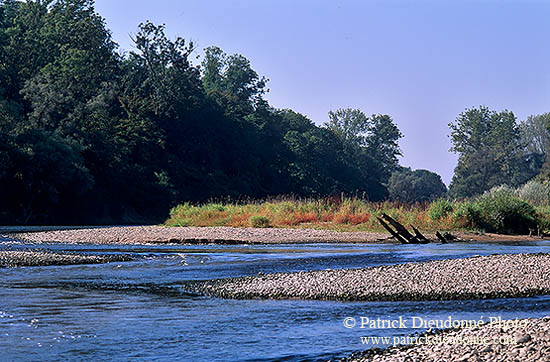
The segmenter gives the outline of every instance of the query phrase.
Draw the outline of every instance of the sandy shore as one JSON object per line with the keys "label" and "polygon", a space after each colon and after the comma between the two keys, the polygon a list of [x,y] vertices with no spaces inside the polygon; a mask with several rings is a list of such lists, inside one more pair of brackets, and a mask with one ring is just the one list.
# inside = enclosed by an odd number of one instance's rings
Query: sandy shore
{"label": "sandy shore", "polygon": [[291,273],[278,273],[247,277],[223,279],[190,283],[188,287],[190,291],[224,298],[247,299],[303,299],[326,300],[367,301],[481,299],[511,297],[523,297],[550,294],[550,254],[533,254],[497,255],[384,266],[362,269],[312,271]]}
{"label": "sandy shore", "polygon": [[458,361],[486,361],[490,362],[499,361],[506,362],[511,361],[548,362],[550,357],[550,317],[531,319],[515,320],[516,324],[487,324],[477,327],[454,330],[448,330],[419,336],[424,338],[413,339],[410,344],[381,350],[368,350],[339,361],[343,362],[368,362],[372,361],[387,362],[402,362],[413,361],[418,362],[439,361],[443,362]]}
{"label": "sandy shore", "polygon": [[[384,233],[364,232],[342,232],[327,230],[304,229],[266,228],[199,227],[130,226],[117,226],[115,227],[91,227],[87,228],[79,227],[0,227],[0,234],[31,242],[40,243],[52,242],[113,244],[182,243],[216,243],[220,244],[265,243],[303,243],[326,242],[334,243],[339,242],[381,242],[390,235]],[[458,233],[458,236],[465,240],[486,242],[497,241],[517,242],[539,240],[528,236],[513,236],[507,235]],[[429,234],[425,234],[429,237],[436,238]]]}
{"label": "sandy shore", "polygon": [[127,261],[132,259],[126,256],[116,255],[103,256],[93,255],[69,254],[48,252],[30,251],[0,251],[0,267],[36,266],[65,265],[88,264],[96,264],[119,261]]}

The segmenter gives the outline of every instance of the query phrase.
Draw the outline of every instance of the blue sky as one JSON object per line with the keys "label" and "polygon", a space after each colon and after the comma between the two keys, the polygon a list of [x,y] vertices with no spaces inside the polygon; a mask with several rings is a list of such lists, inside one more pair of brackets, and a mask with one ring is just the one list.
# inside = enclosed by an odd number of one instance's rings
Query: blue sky
{"label": "blue sky", "polygon": [[405,136],[400,142],[403,153],[401,163],[414,169],[423,168],[438,172],[449,183],[456,165],[456,156],[449,152],[448,123],[466,108],[484,105],[496,110],[509,109],[521,120],[529,115],[550,112],[550,1],[411,1],[235,0],[96,0],[96,9],[106,20],[122,50],[132,50],[130,35],[135,34],[138,23],[148,20],[158,23],[165,23],[170,36],[179,35],[194,42],[199,50],[212,45],[220,46],[226,53],[239,53],[247,57],[256,71],[270,79],[267,98],[276,108],[290,108],[306,115],[318,124],[327,121],[327,111],[345,107],[360,108],[367,114],[382,113],[391,115]]}

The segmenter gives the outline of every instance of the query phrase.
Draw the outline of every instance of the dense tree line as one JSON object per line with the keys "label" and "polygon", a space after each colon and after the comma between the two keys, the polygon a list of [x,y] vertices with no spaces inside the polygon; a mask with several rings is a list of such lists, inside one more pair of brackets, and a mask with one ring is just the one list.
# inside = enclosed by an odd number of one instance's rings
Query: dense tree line
{"label": "dense tree line", "polygon": [[[329,113],[327,122],[320,127],[305,116],[290,109],[275,109],[266,101],[267,79],[256,72],[244,56],[227,54],[218,47],[205,48],[202,62],[195,64],[196,52],[194,44],[182,38],[170,39],[165,35],[164,27],[147,22],[139,25],[134,38],[135,51],[121,55],[102,17],[96,13],[91,0],[60,0],[32,1],[0,0],[0,201],[0,223],[90,223],[137,222],[162,220],[171,206],[182,201],[200,202],[221,198],[234,200],[281,195],[317,197],[344,193],[358,195],[374,201],[387,199],[410,202],[427,201],[442,196],[446,189],[439,176],[426,170],[411,170],[400,167],[396,158],[401,154],[398,143],[402,135],[390,116],[382,114],[367,115],[359,109],[340,109]],[[550,118],[547,114],[531,117],[520,123],[510,111],[497,112],[482,107],[465,110],[450,126],[453,151],[460,155],[448,195],[457,198],[469,197],[503,184],[517,186],[538,175],[543,178],[550,176]]]}
{"label": "dense tree line", "polygon": [[397,165],[399,131],[388,114],[367,116],[359,110],[345,109],[332,112],[326,126],[317,126],[305,116],[291,110],[273,109],[265,99],[267,79],[257,74],[244,56],[227,54],[217,47],[207,48],[201,64],[193,64],[195,45],[181,38],[167,39],[163,27],[148,22],[140,25],[134,37],[135,51],[121,56],[104,21],[88,0],[27,1],[4,0],[0,2],[0,194],[0,223],[44,223],[117,222],[162,219],[171,205],[184,200],[197,201],[225,197],[236,199],[243,197],[259,198],[271,195],[321,196],[344,192],[364,195],[374,201],[387,197],[387,181]]}

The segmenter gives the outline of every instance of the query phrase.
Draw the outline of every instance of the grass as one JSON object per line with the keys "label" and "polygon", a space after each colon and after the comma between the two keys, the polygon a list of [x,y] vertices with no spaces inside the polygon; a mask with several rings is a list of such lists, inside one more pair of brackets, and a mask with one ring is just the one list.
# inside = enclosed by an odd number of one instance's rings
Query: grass
{"label": "grass", "polygon": [[431,203],[411,204],[391,202],[374,203],[357,198],[344,198],[300,199],[254,202],[244,204],[230,203],[210,203],[199,205],[185,203],[172,208],[166,226],[214,226],[253,227],[304,228],[329,229],[343,231],[362,231],[385,232],[377,220],[382,213],[386,213],[404,225],[413,225],[426,232],[443,231],[473,231],[515,234],[526,234],[532,231],[545,231],[550,229],[550,197],[548,202],[540,202],[545,198],[536,194],[540,190],[532,185],[527,191],[523,188],[516,190],[504,186],[495,188],[476,198],[459,201],[440,199]]}
{"label": "grass", "polygon": [[169,226],[211,226],[252,227],[277,227],[330,229],[344,231],[373,231],[380,232],[385,231],[376,220],[382,213],[386,213],[405,225],[412,224],[426,231],[445,230],[455,230],[462,227],[454,218],[448,215],[436,218],[430,217],[430,204],[409,204],[390,202],[373,203],[354,198],[346,198],[342,200],[333,198],[312,200],[294,200],[251,202],[246,204],[218,203],[212,203],[197,205],[186,203],[176,206],[171,210],[169,219],[165,223]]}

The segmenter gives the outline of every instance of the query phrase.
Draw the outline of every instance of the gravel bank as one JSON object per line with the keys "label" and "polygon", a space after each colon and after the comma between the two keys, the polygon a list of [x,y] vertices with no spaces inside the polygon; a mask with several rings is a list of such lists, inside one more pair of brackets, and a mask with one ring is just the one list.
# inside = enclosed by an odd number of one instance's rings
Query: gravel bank
{"label": "gravel bank", "polygon": [[[170,243],[213,243],[226,244],[249,243],[298,243],[321,242],[373,242],[387,237],[387,234],[367,232],[341,232],[326,230],[298,229],[252,228],[214,227],[174,227],[152,226],[125,226],[123,227],[108,227],[81,229],[71,229],[10,233],[9,237],[36,243],[58,242],[79,243],[121,244]],[[4,229],[9,231],[14,229]]]}
{"label": "gravel bank", "polygon": [[[478,327],[455,330],[449,330],[430,335],[437,338],[423,340],[419,339],[416,344],[412,344],[399,347],[394,347],[384,350],[370,350],[356,354],[340,362],[368,362],[372,361],[385,362],[400,362],[413,361],[417,362],[432,361],[501,361],[506,362],[511,361],[548,362],[550,358],[550,317],[537,319],[522,319],[516,325],[508,327],[497,324],[488,324]],[[431,336],[427,333],[422,336]]]}
{"label": "gravel bank", "polygon": [[63,265],[90,264],[97,264],[110,262],[125,261],[131,260],[132,259],[126,256],[114,255],[105,256],[89,255],[67,254],[47,252],[29,251],[0,251],[0,267],[36,266]]}
{"label": "gravel bank", "polygon": [[313,271],[292,273],[279,273],[256,276],[197,282],[187,285],[190,291],[224,298],[247,299],[297,299],[366,301],[383,300],[387,301],[404,300],[434,300],[479,299],[528,296],[550,294],[550,254],[535,254],[499,255],[384,266],[362,269]]}

